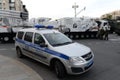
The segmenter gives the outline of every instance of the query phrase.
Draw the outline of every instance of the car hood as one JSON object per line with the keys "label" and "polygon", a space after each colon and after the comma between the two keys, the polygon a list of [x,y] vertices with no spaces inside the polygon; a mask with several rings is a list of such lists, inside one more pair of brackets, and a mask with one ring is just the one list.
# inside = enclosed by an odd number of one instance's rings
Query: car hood
{"label": "car hood", "polygon": [[53,47],[55,51],[59,52],[63,54],[71,57],[74,56],[81,56],[90,52],[92,50],[90,48],[84,45],[77,43],[70,43],[72,44],[65,45],[54,47]]}

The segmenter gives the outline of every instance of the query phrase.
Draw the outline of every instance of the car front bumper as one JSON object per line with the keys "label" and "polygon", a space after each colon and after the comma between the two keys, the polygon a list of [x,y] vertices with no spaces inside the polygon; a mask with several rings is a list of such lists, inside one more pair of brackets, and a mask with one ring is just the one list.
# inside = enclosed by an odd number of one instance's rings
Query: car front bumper
{"label": "car front bumper", "polygon": [[83,64],[75,66],[70,66],[66,68],[68,69],[66,69],[68,74],[76,75],[77,74],[81,74],[85,72],[86,72],[91,69],[94,63],[92,59],[91,61],[89,61]]}

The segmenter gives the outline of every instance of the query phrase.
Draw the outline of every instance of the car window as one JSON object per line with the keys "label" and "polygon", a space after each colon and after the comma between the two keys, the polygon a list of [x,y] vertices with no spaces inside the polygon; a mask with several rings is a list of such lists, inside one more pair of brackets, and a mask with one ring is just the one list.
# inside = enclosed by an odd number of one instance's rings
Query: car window
{"label": "car window", "polygon": [[71,39],[70,39],[64,35],[60,33],[48,33],[44,34],[44,35],[47,40],[52,46],[56,46],[65,45],[73,43]]}
{"label": "car window", "polygon": [[26,32],[24,39],[25,41],[32,42],[32,40],[33,32]]}
{"label": "car window", "polygon": [[40,45],[40,43],[45,43],[45,41],[41,35],[37,33],[36,34],[35,32],[34,43]]}
{"label": "car window", "polygon": [[18,32],[18,37],[17,35],[18,39],[22,39],[24,32]]}

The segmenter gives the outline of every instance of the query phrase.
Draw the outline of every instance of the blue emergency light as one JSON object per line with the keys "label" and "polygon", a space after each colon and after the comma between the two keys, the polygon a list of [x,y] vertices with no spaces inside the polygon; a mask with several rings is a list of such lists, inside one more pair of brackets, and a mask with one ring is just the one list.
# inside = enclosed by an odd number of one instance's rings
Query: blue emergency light
{"label": "blue emergency light", "polygon": [[49,29],[53,29],[54,27],[50,25],[46,27]]}
{"label": "blue emergency light", "polygon": [[39,29],[40,28],[45,28],[45,26],[43,25],[35,25],[35,28]]}
{"label": "blue emergency light", "polygon": [[40,29],[38,28],[42,28],[53,29],[54,27],[50,25],[49,26],[39,25],[35,25],[35,28]]}

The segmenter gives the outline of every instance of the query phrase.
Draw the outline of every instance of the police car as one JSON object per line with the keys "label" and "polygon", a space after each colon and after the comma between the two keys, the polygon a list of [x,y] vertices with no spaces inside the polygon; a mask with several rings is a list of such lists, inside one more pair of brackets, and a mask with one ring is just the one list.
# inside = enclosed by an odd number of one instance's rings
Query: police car
{"label": "police car", "polygon": [[75,42],[70,39],[66,36],[60,32],[56,30],[52,29],[52,26],[47,26],[47,27],[40,25],[36,25],[35,28],[31,28],[23,29],[17,32],[15,42],[16,52],[18,57],[23,58],[21,57],[27,56],[44,64],[50,66],[50,68],[54,69],[56,73],[59,78],[63,78],[64,77],[66,73],[71,74],[79,74],[83,73],[87,71],[92,67],[93,63],[94,55],[92,51],[89,47],[83,45]]}

